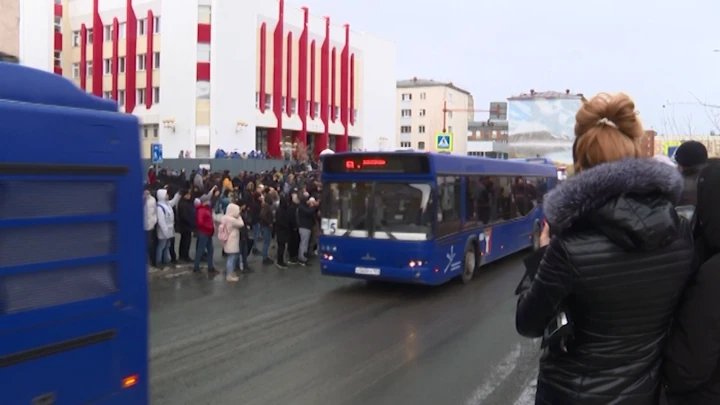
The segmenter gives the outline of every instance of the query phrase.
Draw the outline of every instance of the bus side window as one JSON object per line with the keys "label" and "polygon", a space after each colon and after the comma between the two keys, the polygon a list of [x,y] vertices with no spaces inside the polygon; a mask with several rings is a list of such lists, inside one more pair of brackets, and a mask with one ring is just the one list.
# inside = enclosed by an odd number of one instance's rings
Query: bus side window
{"label": "bus side window", "polygon": [[437,226],[438,238],[452,234],[460,231],[461,227],[462,198],[461,191],[461,183],[459,178],[454,176],[438,176],[437,183],[438,195]]}

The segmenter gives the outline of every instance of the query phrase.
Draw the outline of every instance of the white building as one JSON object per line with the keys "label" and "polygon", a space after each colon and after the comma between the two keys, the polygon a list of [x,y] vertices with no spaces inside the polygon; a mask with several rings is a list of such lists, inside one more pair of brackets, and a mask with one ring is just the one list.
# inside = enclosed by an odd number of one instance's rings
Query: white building
{"label": "white building", "polygon": [[382,138],[390,137],[393,145],[396,125],[394,106],[396,53],[396,44],[351,29],[279,0],[237,1],[203,0],[33,0],[32,14],[20,8],[20,32],[31,31],[40,45],[33,54],[22,51],[29,35],[21,35],[20,54],[37,66],[41,63],[39,54],[47,54],[46,64],[96,95],[116,99],[122,108],[140,117],[142,124],[143,154],[149,156],[151,143],[161,142],[166,157],[175,157],[182,151],[190,151],[193,157],[212,157],[217,149],[245,151],[261,149],[273,156],[280,156],[280,143],[306,143],[310,152],[316,154],[325,149],[378,149]]}

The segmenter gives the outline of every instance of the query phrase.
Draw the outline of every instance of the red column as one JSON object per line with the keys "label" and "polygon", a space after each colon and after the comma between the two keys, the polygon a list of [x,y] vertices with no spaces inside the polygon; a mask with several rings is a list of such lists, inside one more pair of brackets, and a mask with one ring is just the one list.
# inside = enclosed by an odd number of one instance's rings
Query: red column
{"label": "red column", "polygon": [[309,10],[307,7],[303,7],[303,29],[299,41],[299,53],[298,57],[299,61],[298,72],[298,113],[300,117],[302,125],[301,130],[298,134],[297,142],[307,145],[307,117],[309,112],[307,109],[307,96],[308,74],[307,70],[308,66],[308,38]]}
{"label": "red column", "polygon": [[119,55],[119,22],[117,18],[113,18],[112,47],[111,69],[112,79],[112,99],[116,101],[118,100],[118,85],[119,65],[118,61]]}
{"label": "red column", "polygon": [[282,78],[283,56],[284,22],[284,0],[279,0],[279,4],[278,21],[274,33],[274,48],[273,93],[273,111],[277,121],[276,128],[268,130],[268,145],[267,156],[276,158],[281,157],[280,143],[282,139],[282,121],[283,123],[282,110],[283,76]]}
{"label": "red column", "polygon": [[355,107],[355,55],[351,53],[350,60],[350,77],[349,81],[350,81],[349,85],[350,89],[349,100],[349,121],[351,125],[355,125],[355,117],[354,113]]}
{"label": "red column", "polygon": [[259,109],[263,114],[265,110],[266,80],[267,46],[266,23],[262,22],[260,29],[260,58],[259,65],[260,63],[259,84]]}
{"label": "red column", "polygon": [[132,0],[127,0],[126,11],[126,60],[125,113],[132,113],[136,105],[136,82],[137,36],[137,19],[132,4]]}
{"label": "red column", "polygon": [[87,91],[87,52],[87,29],[85,24],[81,24],[80,35],[81,35],[80,42],[80,73],[79,71],[80,86],[83,91]]}
{"label": "red column", "polygon": [[104,29],[102,21],[99,14],[99,0],[93,0],[93,53],[92,51],[93,59],[92,93],[101,98],[103,94],[103,54]]}
{"label": "red column", "polygon": [[[63,48],[63,39],[62,32],[54,32],[54,51],[62,52]],[[54,16],[57,17],[62,18],[63,14],[63,8],[62,4],[54,4]],[[54,69],[54,73],[62,75],[62,66],[57,66],[53,65]]]}
{"label": "red column", "polygon": [[313,119],[317,117],[318,111],[316,111],[315,104],[316,100],[315,96],[316,80],[316,43],[313,39],[310,46],[310,109],[310,115]]}
{"label": "red column", "polygon": [[329,92],[329,70],[330,48],[330,17],[325,17],[326,21],[325,38],[321,50],[321,72],[320,85],[321,89],[320,116],[325,128],[322,134],[315,139],[315,155],[317,156],[324,150],[328,148],[329,142]]}
{"label": "red column", "polygon": [[147,42],[146,65],[146,80],[145,103],[146,108],[149,109],[153,106],[153,83],[154,39],[154,15],[152,10],[148,10],[147,19]]}
{"label": "red column", "polygon": [[336,73],[336,63],[337,59],[336,48],[333,46],[330,58],[331,62],[331,67],[330,92],[330,115],[331,113],[330,119],[333,124],[336,120],[336,111],[337,107],[336,102],[337,98]]}
{"label": "red column", "polygon": [[286,105],[285,107],[287,116],[290,117],[292,113],[291,114],[292,94],[292,60],[293,56],[292,51],[292,39],[293,41],[292,31],[287,34],[287,45],[286,78]]}
{"label": "red column", "polygon": [[349,94],[349,55],[350,27],[347,23],[344,27],[345,29],[345,44],[341,53],[341,63],[340,110],[340,117],[344,130],[343,136],[337,138],[336,143],[336,152],[342,152],[347,151],[348,147],[349,125],[348,102]]}

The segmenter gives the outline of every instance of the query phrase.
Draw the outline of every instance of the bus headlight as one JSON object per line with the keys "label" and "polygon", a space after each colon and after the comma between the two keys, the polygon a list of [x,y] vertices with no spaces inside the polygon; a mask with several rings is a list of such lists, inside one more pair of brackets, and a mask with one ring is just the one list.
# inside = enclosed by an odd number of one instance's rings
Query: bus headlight
{"label": "bus headlight", "polygon": [[331,255],[326,253],[323,253],[322,258],[326,260],[332,261],[335,258]]}
{"label": "bus headlight", "polygon": [[419,260],[411,260],[408,265],[412,268],[419,267],[426,263],[426,262]]}

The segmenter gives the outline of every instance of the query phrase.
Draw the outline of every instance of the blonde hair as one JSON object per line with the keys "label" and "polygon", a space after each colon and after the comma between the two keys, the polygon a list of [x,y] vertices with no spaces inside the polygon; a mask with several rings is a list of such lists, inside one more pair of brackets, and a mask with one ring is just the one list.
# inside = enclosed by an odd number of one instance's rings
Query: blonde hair
{"label": "blonde hair", "polygon": [[629,158],[641,157],[639,141],[645,132],[635,110],[635,105],[632,99],[625,93],[618,93],[613,95],[606,93],[600,93],[588,101],[583,99],[583,104],[576,115],[575,134],[576,138],[573,147],[574,168],[577,172],[590,168],[599,164]]}

